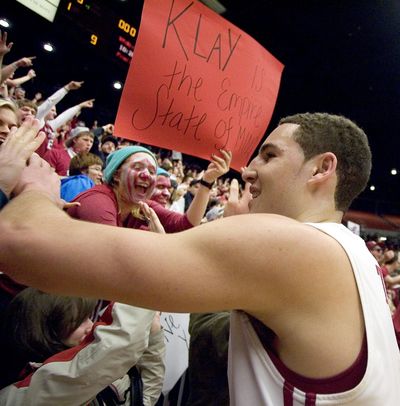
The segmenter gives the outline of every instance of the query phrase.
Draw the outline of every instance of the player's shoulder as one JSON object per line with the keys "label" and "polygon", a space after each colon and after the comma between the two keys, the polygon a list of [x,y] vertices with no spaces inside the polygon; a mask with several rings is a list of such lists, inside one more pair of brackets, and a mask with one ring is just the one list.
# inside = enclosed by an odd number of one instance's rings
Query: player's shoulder
{"label": "player's shoulder", "polygon": [[[309,254],[314,258],[321,256],[333,256],[344,250],[337,240],[330,235],[319,228],[307,223],[303,223],[288,217],[274,214],[246,214],[225,218],[216,222],[222,233],[228,233],[234,241],[236,236],[241,242],[242,246],[247,246],[254,248],[258,246],[267,250],[270,254],[274,251],[278,253],[286,252],[287,258],[291,257],[295,260],[300,260]],[[333,227],[342,227],[340,224],[332,223]]]}
{"label": "player's shoulder", "polygon": [[297,233],[309,233],[313,234],[315,233],[319,234],[319,231],[305,223],[300,222],[292,218],[275,214],[256,213],[252,214],[245,214],[233,216],[222,219],[221,226],[222,224],[226,227],[231,227],[234,229],[238,229],[242,233],[245,229],[248,232],[273,233],[277,236],[286,237],[290,237],[290,234]]}

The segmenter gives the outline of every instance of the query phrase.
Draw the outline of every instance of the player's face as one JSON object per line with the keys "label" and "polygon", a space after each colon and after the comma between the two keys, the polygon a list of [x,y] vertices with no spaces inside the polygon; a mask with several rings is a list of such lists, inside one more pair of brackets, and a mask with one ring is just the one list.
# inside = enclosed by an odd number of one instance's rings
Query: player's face
{"label": "player's face", "polygon": [[159,203],[164,206],[168,203],[171,195],[169,190],[171,187],[171,183],[169,177],[161,175],[157,177],[155,188],[152,195],[151,199]]}
{"label": "player's face", "polygon": [[264,143],[261,147],[258,155],[254,158],[246,169],[243,174],[243,179],[251,183],[250,191],[253,197],[249,205],[250,212],[255,213],[270,213],[284,215],[289,217],[296,218],[302,212],[302,197],[304,193],[307,181],[312,173],[312,169],[311,165],[304,161],[304,155],[300,146],[293,138],[293,133],[299,126],[295,124],[283,124],[278,127],[269,135]]}
{"label": "player's face", "polygon": [[119,171],[119,181],[120,193],[124,200],[130,203],[137,203],[149,199],[153,191],[156,179],[157,164],[153,158],[147,153],[140,152],[132,155],[125,160]]}

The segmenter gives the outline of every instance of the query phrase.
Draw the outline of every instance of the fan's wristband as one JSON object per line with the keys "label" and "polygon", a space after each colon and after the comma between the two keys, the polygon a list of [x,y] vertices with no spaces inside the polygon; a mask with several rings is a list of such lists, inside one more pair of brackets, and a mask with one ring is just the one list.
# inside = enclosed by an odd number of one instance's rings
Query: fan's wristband
{"label": "fan's wristband", "polygon": [[207,188],[211,190],[213,186],[214,183],[210,183],[205,181],[206,180],[200,179],[200,182],[199,183]]}

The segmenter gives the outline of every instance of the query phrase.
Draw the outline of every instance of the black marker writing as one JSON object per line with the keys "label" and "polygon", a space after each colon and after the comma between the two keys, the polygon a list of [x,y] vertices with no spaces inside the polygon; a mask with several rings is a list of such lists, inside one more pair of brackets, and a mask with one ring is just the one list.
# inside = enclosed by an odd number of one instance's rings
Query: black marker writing
{"label": "black marker writing", "polygon": [[[181,50],[187,62],[190,58],[190,49],[193,55],[213,64],[216,59],[218,68],[223,71],[226,69],[238,45],[241,35],[234,39],[233,34],[229,27],[226,32],[220,32],[216,33],[215,38],[210,41],[210,37],[208,32],[202,28],[202,14],[198,14],[197,19],[197,23],[194,27],[194,31],[192,35],[187,35],[187,27],[194,25],[186,19],[188,10],[193,6],[194,2],[190,2],[185,8],[177,12],[173,13],[174,9],[175,0],[171,0],[171,5],[166,23],[162,44],[162,48],[168,47],[168,41],[171,37],[170,32],[171,28],[175,34],[173,37],[178,41]],[[180,25],[185,27],[185,36],[179,28]],[[190,12],[189,17],[194,17]],[[199,52],[201,48],[204,52]],[[192,47],[189,46],[193,42]]]}

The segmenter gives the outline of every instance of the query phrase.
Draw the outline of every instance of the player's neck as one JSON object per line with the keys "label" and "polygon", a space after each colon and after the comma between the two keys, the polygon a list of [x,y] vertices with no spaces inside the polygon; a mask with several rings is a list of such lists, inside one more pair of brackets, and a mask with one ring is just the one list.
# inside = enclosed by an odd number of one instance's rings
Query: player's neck
{"label": "player's neck", "polygon": [[295,219],[301,222],[318,223],[328,222],[341,223],[343,216],[343,212],[334,209],[328,210],[321,208],[315,208],[313,209],[309,209],[300,213]]}

